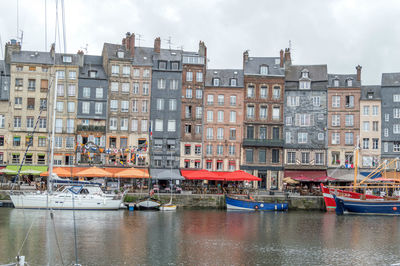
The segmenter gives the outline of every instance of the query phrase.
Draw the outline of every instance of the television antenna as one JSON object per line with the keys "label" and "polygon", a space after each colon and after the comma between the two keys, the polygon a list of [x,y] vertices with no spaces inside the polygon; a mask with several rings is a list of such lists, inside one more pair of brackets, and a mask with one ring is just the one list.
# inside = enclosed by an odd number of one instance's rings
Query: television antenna
{"label": "television antenna", "polygon": [[140,41],[145,39],[141,38],[144,37],[142,34],[136,34],[135,37],[136,35],[136,39],[138,42],[138,47],[140,47]]}

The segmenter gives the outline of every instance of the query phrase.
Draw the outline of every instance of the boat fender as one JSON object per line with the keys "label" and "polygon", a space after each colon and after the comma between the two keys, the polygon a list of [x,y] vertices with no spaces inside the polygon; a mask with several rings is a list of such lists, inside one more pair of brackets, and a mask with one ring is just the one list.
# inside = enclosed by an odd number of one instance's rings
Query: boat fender
{"label": "boat fender", "polygon": [[257,206],[256,204],[254,207],[255,210],[258,210],[259,208],[258,204]]}
{"label": "boat fender", "polygon": [[396,211],[397,209],[397,207],[393,207],[393,210]]}

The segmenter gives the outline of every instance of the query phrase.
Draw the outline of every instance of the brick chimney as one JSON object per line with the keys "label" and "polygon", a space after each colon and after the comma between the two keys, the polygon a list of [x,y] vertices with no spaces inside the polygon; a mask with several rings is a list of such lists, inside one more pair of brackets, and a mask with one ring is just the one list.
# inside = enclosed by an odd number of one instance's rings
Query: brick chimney
{"label": "brick chimney", "polygon": [[283,68],[284,66],[284,52],[282,48],[280,51],[280,67]]}
{"label": "brick chimney", "polygon": [[78,50],[77,55],[78,53],[78,63],[79,67],[83,67],[84,63],[84,52],[82,50]]}
{"label": "brick chimney", "polygon": [[156,53],[160,53],[161,45],[161,41],[160,37],[157,37],[154,41],[154,52]]}
{"label": "brick chimney", "polygon": [[291,63],[291,57],[290,48],[285,48],[284,59],[285,65],[289,65],[287,66],[291,65],[292,61]]}
{"label": "brick chimney", "polygon": [[361,71],[362,67],[359,65],[356,66],[357,74],[357,81],[361,81]]}
{"label": "brick chimney", "polygon": [[247,49],[243,54],[243,69],[245,65],[245,63],[249,61],[249,52]]}
{"label": "brick chimney", "polygon": [[126,41],[129,42],[129,51],[132,58],[134,57],[135,51],[135,35],[133,32],[130,36],[129,40]]}
{"label": "brick chimney", "polygon": [[203,56],[205,61],[204,62],[205,67],[207,64],[207,48],[204,42],[202,41],[200,41],[199,44],[198,54],[201,56]]}
{"label": "brick chimney", "polygon": [[19,52],[21,51],[21,47],[20,43],[15,40],[16,39],[11,39],[10,42],[6,43],[5,48],[5,62],[8,64],[10,64],[11,58],[12,53],[15,52]]}

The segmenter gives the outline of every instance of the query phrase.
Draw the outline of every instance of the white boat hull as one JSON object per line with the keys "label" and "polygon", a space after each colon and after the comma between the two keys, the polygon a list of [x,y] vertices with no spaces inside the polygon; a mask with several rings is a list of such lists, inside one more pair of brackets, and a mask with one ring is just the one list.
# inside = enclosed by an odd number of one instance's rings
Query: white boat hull
{"label": "white boat hull", "polygon": [[45,209],[49,208],[54,209],[64,209],[87,210],[118,210],[122,202],[122,198],[118,199],[118,198],[115,199],[112,197],[100,195],[73,195],[74,198],[72,198],[72,193],[68,194],[66,193],[51,195],[47,195],[46,193],[38,194],[31,193],[29,194],[9,195],[13,203],[15,208],[20,209]]}
{"label": "white boat hull", "polygon": [[160,205],[161,204],[157,202],[150,199],[146,199],[148,200],[144,200],[138,203],[137,204],[138,209],[141,210],[155,210],[159,209]]}
{"label": "white boat hull", "polygon": [[161,206],[160,207],[160,211],[175,211],[177,207],[176,205],[170,204],[166,204]]}

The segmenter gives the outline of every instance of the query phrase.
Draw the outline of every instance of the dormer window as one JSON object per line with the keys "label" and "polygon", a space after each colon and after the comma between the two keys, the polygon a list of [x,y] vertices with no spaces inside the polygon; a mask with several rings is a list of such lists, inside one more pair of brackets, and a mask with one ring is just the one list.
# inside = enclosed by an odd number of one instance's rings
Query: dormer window
{"label": "dormer window", "polygon": [[368,92],[367,95],[368,100],[369,99],[373,99],[374,93],[372,92]]}
{"label": "dormer window", "polygon": [[298,82],[300,83],[299,89],[305,89],[303,90],[307,89],[310,89],[310,83],[312,82],[308,81],[302,81]]}
{"label": "dormer window", "polygon": [[90,70],[88,73],[89,77],[92,78],[96,78],[97,74],[97,71],[93,70]]}
{"label": "dormer window", "polygon": [[174,70],[178,70],[179,68],[179,62],[171,62],[171,69]]}
{"label": "dormer window", "polygon": [[159,61],[158,63],[159,69],[166,69],[167,65],[167,62],[165,61]]}
{"label": "dormer window", "polygon": [[118,51],[117,53],[117,57],[120,58],[124,58],[124,52],[122,51]]}
{"label": "dormer window", "polygon": [[232,78],[231,80],[230,78],[230,86],[237,86],[237,79],[236,78]]}
{"label": "dormer window", "polygon": [[305,70],[302,70],[302,78],[309,78],[309,71],[307,69],[303,69]]}
{"label": "dormer window", "polygon": [[72,61],[72,57],[70,56],[63,56],[63,62],[66,63],[71,63]]}
{"label": "dormer window", "polygon": [[339,87],[339,81],[340,80],[336,79],[333,81],[334,85],[333,83],[334,87]]}
{"label": "dormer window", "polygon": [[268,66],[264,65],[260,67],[260,74],[263,75],[268,75]]}
{"label": "dormer window", "polygon": [[220,79],[218,78],[213,78],[213,86],[219,86],[220,84]]}
{"label": "dormer window", "polygon": [[352,82],[353,80],[352,79],[348,79],[347,82],[347,86],[350,87],[354,84]]}

